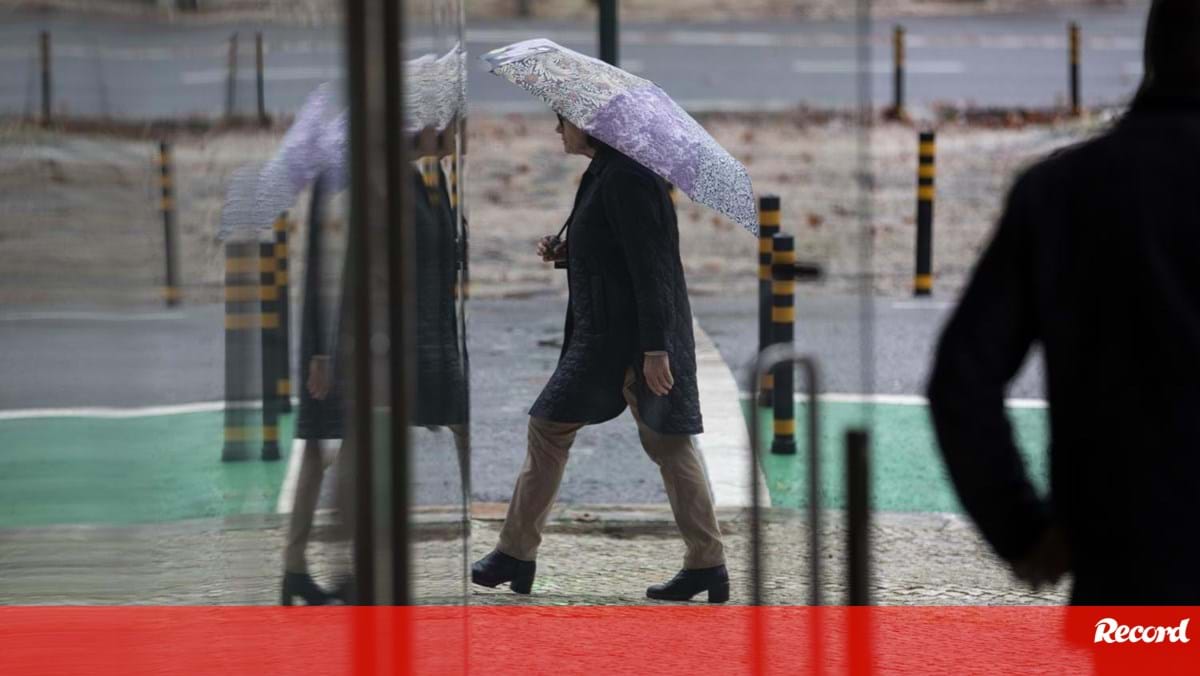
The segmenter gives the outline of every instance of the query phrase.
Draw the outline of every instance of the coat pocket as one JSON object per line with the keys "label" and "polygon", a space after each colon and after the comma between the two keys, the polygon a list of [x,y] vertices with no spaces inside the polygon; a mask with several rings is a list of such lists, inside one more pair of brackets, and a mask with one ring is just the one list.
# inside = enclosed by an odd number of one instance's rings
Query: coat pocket
{"label": "coat pocket", "polygon": [[591,307],[591,315],[592,321],[595,331],[600,332],[605,332],[608,328],[608,315],[604,285],[604,281],[602,275],[592,275],[589,277],[590,283]]}

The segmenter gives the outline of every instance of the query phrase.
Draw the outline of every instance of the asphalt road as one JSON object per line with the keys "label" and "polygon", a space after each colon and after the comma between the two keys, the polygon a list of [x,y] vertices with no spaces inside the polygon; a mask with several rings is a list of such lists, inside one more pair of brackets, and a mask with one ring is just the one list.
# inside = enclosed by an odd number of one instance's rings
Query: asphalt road
{"label": "asphalt road", "polygon": [[[340,31],[335,27],[161,24],[112,18],[19,14],[0,14],[0,114],[34,115],[40,111],[38,32],[52,33],[54,104],[58,113],[137,119],[221,114],[225,107],[229,35],[241,34],[235,108],[251,114],[255,102],[253,32],[264,31],[266,108],[273,113],[291,113],[320,82],[340,79],[344,70]],[[991,16],[905,19],[908,36],[908,101],[915,109],[936,102],[1037,106],[1059,105],[1067,98],[1067,21],[1076,19],[1084,29],[1082,94],[1088,105],[1119,103],[1131,94],[1141,75],[1140,52],[1145,9],[1137,7]],[[787,108],[795,105],[848,106],[858,102],[855,26],[847,20],[718,24],[627,24],[622,27],[621,65],[658,83],[690,110]],[[468,88],[472,109],[493,112],[542,110],[527,94],[485,72],[473,58],[494,47],[531,37],[547,37],[589,54],[596,50],[593,24],[534,21],[474,22],[465,35],[470,61]],[[891,100],[891,21],[876,21],[871,34],[872,100],[879,107]],[[409,54],[443,53],[453,44],[454,36],[419,36],[408,45]]]}
{"label": "asphalt road", "polygon": [[[5,310],[0,313],[0,410],[51,408],[156,406],[223,399],[223,308],[214,304],[178,310],[110,313],[87,310]],[[527,410],[556,364],[565,299],[547,297],[523,300],[473,300],[469,308],[473,443],[472,492],[476,501],[506,501],[524,456]],[[857,297],[804,294],[798,298],[797,345],[820,360],[824,392],[843,394],[921,394],[936,335],[949,310],[946,300],[875,299],[871,324],[863,323]],[[560,495],[564,501],[576,503],[652,503],[666,499],[655,466],[643,455],[632,419],[627,412],[614,421],[585,429],[578,437]],[[757,346],[757,312],[753,299],[698,297],[693,300],[695,314],[745,387],[745,367]],[[448,432],[414,431],[418,503],[435,504],[453,502],[458,489],[458,468]],[[1036,359],[1009,392],[1012,397],[1041,398],[1042,391]],[[863,353],[863,340],[872,348]]]}

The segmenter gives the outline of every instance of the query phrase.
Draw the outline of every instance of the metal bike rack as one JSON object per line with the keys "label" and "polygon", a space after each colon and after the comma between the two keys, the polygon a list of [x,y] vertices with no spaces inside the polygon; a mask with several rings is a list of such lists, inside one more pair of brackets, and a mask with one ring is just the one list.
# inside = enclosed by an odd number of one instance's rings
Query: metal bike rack
{"label": "metal bike rack", "polygon": [[[819,495],[820,459],[819,397],[820,391],[818,370],[815,358],[798,354],[794,346],[789,344],[775,344],[762,351],[752,362],[751,392],[758,392],[761,378],[782,363],[797,364],[803,369],[810,404],[807,408],[807,442],[809,484],[808,521],[810,528],[810,606],[821,606],[820,525]],[[753,594],[752,605],[762,606],[762,577],[760,500],[758,457],[760,442],[759,407],[752,401],[750,417],[750,465],[752,509],[751,514],[751,559]]]}
{"label": "metal bike rack", "polygon": [[[810,356],[798,354],[792,344],[776,344],[762,351],[752,363],[751,392],[758,392],[761,377],[782,364],[799,365],[804,373],[805,389],[809,397],[807,409],[808,511],[810,562],[810,606],[822,606],[821,581],[821,517],[819,500],[821,456],[820,433],[820,379],[816,360]],[[848,606],[870,605],[869,584],[870,580],[869,543],[870,513],[869,480],[869,434],[864,428],[846,430],[847,502]],[[762,543],[758,457],[761,451],[760,416],[758,403],[752,398],[750,415],[751,511],[751,552],[752,606],[762,606]],[[851,673],[871,673],[871,664],[869,656],[870,630],[867,618],[851,613],[849,629],[852,642],[862,642],[863,650],[851,654]],[[822,671],[822,639],[819,613],[813,613],[809,625],[809,657],[812,661],[811,674]],[[763,643],[763,630],[761,616],[755,615],[752,640],[761,648]]]}

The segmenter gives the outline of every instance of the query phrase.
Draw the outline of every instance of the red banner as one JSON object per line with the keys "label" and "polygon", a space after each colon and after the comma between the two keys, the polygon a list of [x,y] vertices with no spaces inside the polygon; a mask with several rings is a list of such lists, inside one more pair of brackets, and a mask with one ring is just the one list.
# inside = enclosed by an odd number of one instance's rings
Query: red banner
{"label": "red banner", "polygon": [[114,674],[208,674],[265,676],[271,674],[556,674],[794,674],[814,673],[987,674],[1200,673],[1200,608],[915,607],[831,608],[777,607],[761,608],[686,605],[639,607],[425,607],[403,608],[119,607],[0,607],[0,675]]}

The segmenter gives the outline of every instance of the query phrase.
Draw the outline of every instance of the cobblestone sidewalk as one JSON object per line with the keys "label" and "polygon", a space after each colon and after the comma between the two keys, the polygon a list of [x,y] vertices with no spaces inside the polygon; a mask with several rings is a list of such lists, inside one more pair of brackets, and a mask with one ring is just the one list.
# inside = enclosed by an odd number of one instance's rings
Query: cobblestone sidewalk
{"label": "cobblestone sidewalk", "polygon": [[[280,514],[133,527],[16,529],[0,532],[0,604],[277,604],[284,519]],[[415,601],[425,604],[462,603],[464,593],[471,604],[596,605],[645,604],[644,587],[671,577],[680,565],[683,549],[666,506],[570,507],[553,514],[539,557],[539,569],[532,596],[517,596],[504,587],[493,590],[465,584],[466,565],[491,549],[499,530],[503,505],[477,505],[473,511],[469,557],[459,536],[462,527],[436,514],[420,514],[413,553]],[[889,605],[1011,605],[1063,603],[1067,585],[1035,592],[1017,584],[964,520],[953,515],[885,513],[874,515],[872,538],[874,602]],[[805,604],[808,598],[807,529],[799,513],[772,508],[765,517],[765,599],[772,604]],[[721,511],[733,586],[732,604],[750,601],[748,513],[743,510]],[[845,603],[844,514],[829,511],[824,518],[824,599],[829,604]],[[323,514],[309,556],[315,576],[324,581],[347,566],[345,547],[333,542],[332,518]]]}

